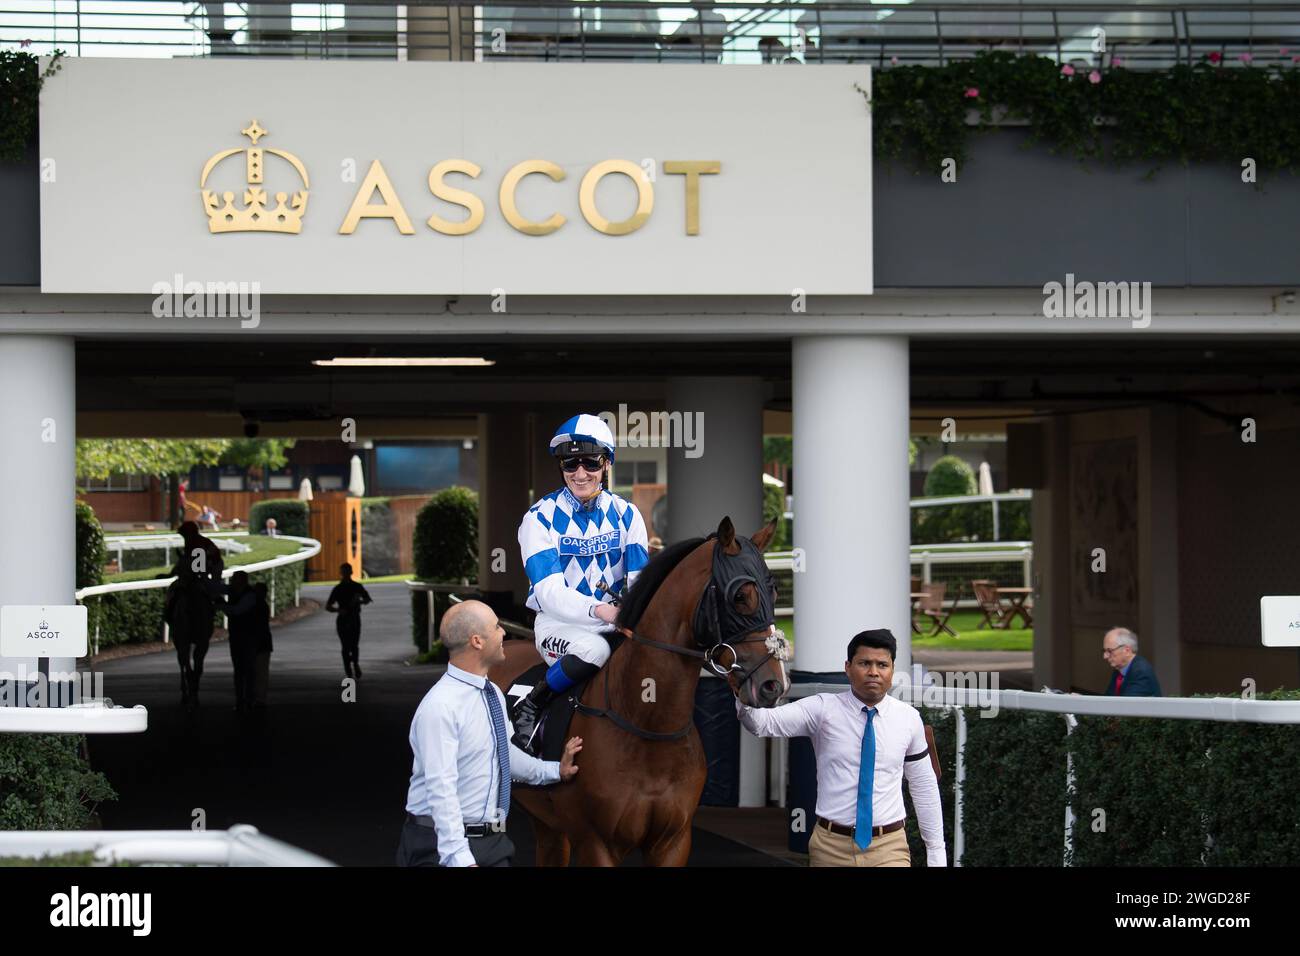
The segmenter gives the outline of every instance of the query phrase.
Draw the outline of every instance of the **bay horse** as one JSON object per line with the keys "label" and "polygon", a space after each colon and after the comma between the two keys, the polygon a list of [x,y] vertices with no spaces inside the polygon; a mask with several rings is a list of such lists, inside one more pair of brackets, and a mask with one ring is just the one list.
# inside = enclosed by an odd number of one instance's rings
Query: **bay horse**
{"label": "bay horse", "polygon": [[[650,866],[685,866],[691,846],[691,825],[706,779],[706,760],[693,717],[702,664],[727,679],[733,692],[754,706],[772,707],[788,688],[783,662],[788,657],[786,641],[772,629],[775,592],[761,554],[775,531],[775,521],[749,539],[738,538],[730,518],[724,518],[715,536],[681,542],[662,551],[644,568],[620,605],[616,626],[625,638],[601,671],[585,686],[567,735],[583,738],[579,774],[571,781],[538,789],[517,784],[511,792],[535,823],[538,866],[567,866],[572,852],[578,865],[615,866],[636,848]],[[514,679],[542,660],[532,641],[506,642],[506,660],[489,671],[489,678],[508,693]]]}
{"label": "bay horse", "polygon": [[170,615],[165,615],[180,665],[182,703],[189,711],[198,706],[198,692],[204,661],[213,631],[215,608],[211,599],[202,589],[199,583],[179,580],[173,585],[177,590],[170,604]]}

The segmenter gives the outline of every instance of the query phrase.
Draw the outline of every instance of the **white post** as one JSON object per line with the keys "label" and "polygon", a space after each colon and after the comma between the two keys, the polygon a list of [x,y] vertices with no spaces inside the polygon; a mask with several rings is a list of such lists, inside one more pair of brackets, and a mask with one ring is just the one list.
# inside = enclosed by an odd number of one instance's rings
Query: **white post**
{"label": "white post", "polygon": [[998,499],[994,498],[991,500],[992,512],[993,538],[995,542],[1001,540],[999,529],[999,504]]}
{"label": "white post", "polygon": [[906,337],[863,335],[797,336],[793,342],[793,409],[796,545],[804,549],[807,570],[794,576],[798,629],[794,665],[799,672],[836,674],[842,680],[845,649],[855,633],[865,629],[888,628],[898,641],[895,673],[911,672],[909,476],[908,467],[909,409],[909,347]]}
{"label": "white post", "polygon": [[270,605],[270,616],[273,618],[275,614],[276,594],[275,589],[275,581],[274,568],[272,570],[269,589]]}
{"label": "white post", "polygon": [[[12,466],[6,469],[4,494],[0,496],[0,525],[4,530],[5,547],[0,547],[0,605],[71,605],[75,603],[76,534],[73,495],[76,479],[75,454],[75,343],[71,336],[0,334],[0,445]],[[36,657],[0,657],[0,679],[35,680],[40,671]],[[48,658],[48,669],[51,676],[75,673],[75,658]]]}
{"label": "white post", "polygon": [[1022,552],[1023,556],[1023,587],[1033,587],[1031,557],[1032,553],[1030,549],[1024,549]]}
{"label": "white post", "polygon": [[[922,552],[922,561],[923,583],[928,584],[932,583],[932,564],[930,551]],[[910,578],[910,560],[909,562],[909,580]]]}
{"label": "white post", "polygon": [[956,767],[954,787],[955,802],[954,811],[954,866],[961,866],[965,847],[964,822],[964,792],[966,768],[965,763],[965,752],[967,737],[967,727],[964,711],[961,707],[956,707]]}
{"label": "white post", "polygon": [[169,644],[169,624],[164,621],[163,634],[163,640],[164,644]]}
{"label": "white post", "polygon": [[1064,714],[1067,726],[1067,780],[1065,816],[1064,843],[1063,866],[1072,866],[1073,850],[1073,828],[1075,819],[1070,801],[1073,797],[1075,780],[1072,762],[1072,755],[1069,750],[1069,738],[1078,723],[1073,714]]}

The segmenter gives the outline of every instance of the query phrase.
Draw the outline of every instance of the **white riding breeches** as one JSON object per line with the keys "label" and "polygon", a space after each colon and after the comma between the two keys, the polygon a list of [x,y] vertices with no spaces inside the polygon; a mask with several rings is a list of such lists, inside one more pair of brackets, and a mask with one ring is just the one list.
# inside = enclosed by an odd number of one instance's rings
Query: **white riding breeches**
{"label": "white riding breeches", "polygon": [[584,661],[599,667],[603,666],[609,658],[611,651],[608,641],[596,629],[557,621],[549,618],[544,614],[538,614],[534,624],[535,642],[537,649],[547,664],[553,664],[566,654],[574,654]]}

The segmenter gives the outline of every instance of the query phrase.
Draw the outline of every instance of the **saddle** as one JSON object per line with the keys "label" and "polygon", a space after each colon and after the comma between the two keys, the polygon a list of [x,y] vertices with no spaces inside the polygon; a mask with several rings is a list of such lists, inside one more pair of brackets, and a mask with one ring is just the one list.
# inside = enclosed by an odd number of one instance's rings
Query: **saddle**
{"label": "saddle", "polygon": [[[589,681],[584,681],[567,691],[552,698],[541,716],[537,732],[541,739],[539,758],[548,761],[558,761],[562,755],[570,724],[582,692]],[[520,700],[527,696],[537,684],[543,682],[549,665],[540,662],[514,679],[506,694],[510,710],[514,710]]]}

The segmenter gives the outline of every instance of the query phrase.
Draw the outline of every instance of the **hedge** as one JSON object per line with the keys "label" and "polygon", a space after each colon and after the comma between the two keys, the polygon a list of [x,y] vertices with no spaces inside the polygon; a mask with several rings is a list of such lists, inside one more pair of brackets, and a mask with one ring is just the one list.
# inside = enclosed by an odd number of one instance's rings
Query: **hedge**
{"label": "hedge", "polygon": [[250,532],[257,534],[264,533],[266,519],[272,518],[276,519],[278,533],[291,536],[309,537],[309,503],[296,499],[268,499],[253,504],[250,510],[249,523]]}
{"label": "hedge", "polygon": [[[1075,816],[1071,864],[1077,866],[1291,866],[1300,852],[1300,726],[1083,716],[1069,735],[1062,715],[1003,710],[994,718],[981,718],[975,709],[965,709],[968,733],[964,803],[964,866],[1062,866],[1064,861],[1067,749],[1072,758],[1075,786],[1071,803]],[[949,858],[953,850],[955,755],[955,720],[950,712],[922,709],[923,719],[934,726],[944,775],[940,785]],[[925,855],[912,811],[906,827],[915,865],[924,865]],[[1300,691],[1279,691],[1258,695],[1260,700],[1299,700]]]}
{"label": "hedge", "polygon": [[79,736],[47,734],[0,734],[0,830],[59,830],[86,829],[91,823],[96,804],[117,796],[102,773],[92,771],[83,754],[84,737]]}
{"label": "hedge", "polygon": [[[455,583],[476,579],[478,572],[478,497],[472,490],[457,485],[434,494],[417,515],[413,538],[413,561],[416,580],[442,583]],[[428,600],[425,592],[415,591],[411,595],[413,641],[421,652],[427,652]],[[435,598],[435,622],[440,618],[449,600],[444,594]]]}

